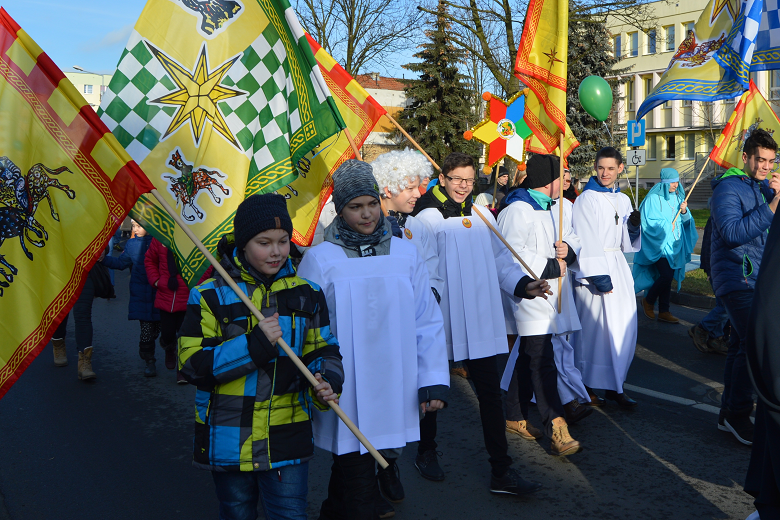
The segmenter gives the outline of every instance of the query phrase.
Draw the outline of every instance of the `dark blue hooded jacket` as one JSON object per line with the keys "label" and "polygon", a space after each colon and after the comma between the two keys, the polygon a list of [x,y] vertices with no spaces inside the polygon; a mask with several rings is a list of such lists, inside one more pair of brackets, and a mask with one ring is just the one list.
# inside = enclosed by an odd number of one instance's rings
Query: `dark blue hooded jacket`
{"label": "dark blue hooded jacket", "polygon": [[716,296],[722,296],[733,291],[753,289],[757,278],[769,228],[774,216],[767,202],[771,200],[774,195],[766,182],[757,181],[738,168],[731,168],[726,173],[712,181],[713,193],[711,202],[712,236],[710,263],[712,283]]}
{"label": "dark blue hooded jacket", "polygon": [[129,310],[128,320],[159,321],[160,317],[159,312],[154,306],[156,290],[148,282],[144,261],[145,254],[152,240],[152,235],[138,237],[128,240],[122,253],[119,257],[106,256],[102,262],[111,269],[124,270],[131,266]]}

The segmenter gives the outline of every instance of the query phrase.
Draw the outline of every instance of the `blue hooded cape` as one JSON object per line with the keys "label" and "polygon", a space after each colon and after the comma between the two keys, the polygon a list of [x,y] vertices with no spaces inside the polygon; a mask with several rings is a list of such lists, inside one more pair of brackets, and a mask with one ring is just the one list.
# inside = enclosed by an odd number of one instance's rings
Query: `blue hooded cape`
{"label": "blue hooded cape", "polygon": [[675,273],[674,277],[677,282],[678,292],[685,275],[685,266],[691,259],[691,254],[698,240],[698,233],[690,211],[680,215],[672,230],[672,222],[685,198],[684,188],[679,183],[675,192],[669,193],[669,183],[679,182],[679,174],[675,169],[665,168],[661,170],[662,182],[654,186],[646,196],[640,206],[642,233],[642,248],[634,255],[633,275],[636,292],[649,289],[660,275],[654,264],[661,258],[665,258]]}

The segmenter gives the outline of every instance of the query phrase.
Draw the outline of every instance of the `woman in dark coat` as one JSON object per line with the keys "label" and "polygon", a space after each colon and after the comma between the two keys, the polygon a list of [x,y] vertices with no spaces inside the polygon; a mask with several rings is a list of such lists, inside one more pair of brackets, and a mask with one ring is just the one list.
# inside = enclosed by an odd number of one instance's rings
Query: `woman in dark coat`
{"label": "woman in dark coat", "polygon": [[119,257],[106,256],[102,262],[111,269],[123,270],[131,267],[129,309],[128,320],[139,320],[141,328],[139,347],[139,355],[146,363],[144,377],[152,377],[156,376],[155,355],[156,340],[160,333],[160,312],[155,306],[156,289],[149,284],[144,261],[146,252],[151,244],[152,239],[137,222],[132,221],[132,229],[134,237],[128,240],[122,253]]}

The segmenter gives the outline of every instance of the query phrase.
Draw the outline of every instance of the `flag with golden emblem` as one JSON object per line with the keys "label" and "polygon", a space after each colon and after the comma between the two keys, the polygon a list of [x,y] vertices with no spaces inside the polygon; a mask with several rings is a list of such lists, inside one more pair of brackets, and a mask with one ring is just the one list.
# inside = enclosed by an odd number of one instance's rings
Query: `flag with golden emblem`
{"label": "flag with golden emblem", "polygon": [[0,398],[4,395],[43,348],[77,299],[93,265],[141,192],[153,187],[81,95],[54,63],[15,22],[4,9],[0,8],[0,112],[6,124],[0,125],[0,313],[3,322],[0,344]]}
{"label": "flag with golden emblem", "polygon": [[[223,234],[231,232],[236,207],[249,195],[280,190],[291,185],[319,145],[345,127],[296,16],[287,0],[212,0],[203,3],[186,0],[149,0],[139,17],[98,111],[104,122],[199,239],[213,252]],[[153,236],[172,249],[185,281],[193,286],[208,266],[205,258],[155,201],[144,195],[131,213]]]}
{"label": "flag with golden emblem", "polygon": [[[543,124],[545,133],[558,136],[559,131],[565,131],[566,123],[566,107],[568,35],[568,0],[530,0],[527,10],[526,17],[514,69],[515,74],[537,97],[547,117],[538,116],[539,121]],[[545,141],[545,136],[537,134],[541,141]],[[536,135],[537,130],[532,128]]]}
{"label": "flag with golden emblem", "polygon": [[718,139],[709,157],[715,162],[724,168],[742,168],[744,164],[742,158],[744,143],[754,130],[760,128],[766,130],[771,134],[780,136],[780,122],[771,107],[751,79],[749,89],[744,93]]}
{"label": "flag with golden emblem", "polygon": [[[300,176],[288,186],[279,190],[287,199],[287,206],[292,218],[294,230],[292,239],[298,245],[307,246],[311,244],[321,211],[332,191],[332,173],[346,160],[355,157],[346,134],[343,132],[321,143],[317,149],[298,163]],[[307,33],[307,38],[325,80],[338,109],[359,149],[381,117],[386,113],[385,109],[312,38]]]}

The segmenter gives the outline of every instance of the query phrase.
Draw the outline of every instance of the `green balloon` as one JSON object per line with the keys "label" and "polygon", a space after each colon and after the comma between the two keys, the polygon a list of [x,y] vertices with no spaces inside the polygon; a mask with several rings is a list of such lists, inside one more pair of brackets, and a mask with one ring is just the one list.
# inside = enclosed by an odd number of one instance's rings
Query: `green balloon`
{"label": "green balloon", "polygon": [[604,121],[608,118],[613,102],[613,96],[611,87],[606,80],[598,76],[592,75],[585,78],[579,86],[578,95],[581,105],[587,113],[599,121]]}

